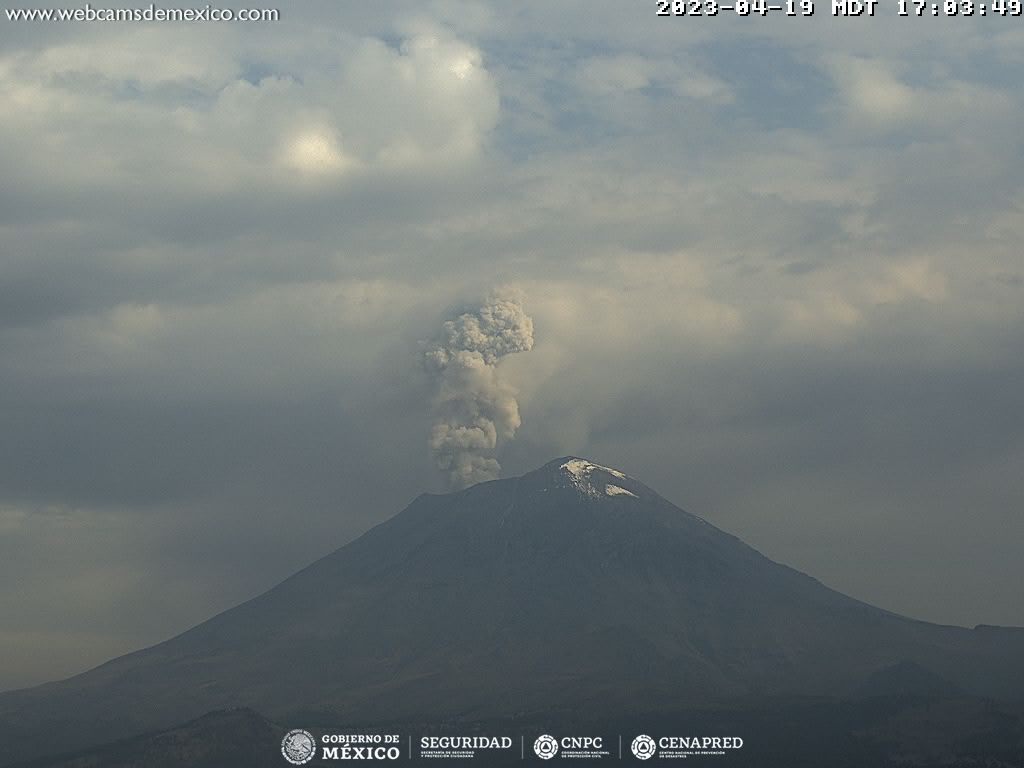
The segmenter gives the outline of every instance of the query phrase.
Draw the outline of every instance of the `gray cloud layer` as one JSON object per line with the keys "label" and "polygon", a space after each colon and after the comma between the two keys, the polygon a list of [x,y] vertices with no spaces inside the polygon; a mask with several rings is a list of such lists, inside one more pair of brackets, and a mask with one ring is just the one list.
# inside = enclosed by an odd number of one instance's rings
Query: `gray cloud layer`
{"label": "gray cloud layer", "polygon": [[59,676],[174,633],[266,587],[440,485],[423,439],[432,430],[437,381],[411,375],[442,312],[506,283],[524,292],[539,332],[533,351],[501,359],[501,377],[522,418],[515,440],[499,446],[497,421],[512,425],[510,407],[495,422],[495,459],[509,475],[571,452],[631,471],[677,503],[853,596],[933,621],[1024,624],[1021,602],[1022,395],[1024,164],[1018,150],[1022,35],[1005,18],[903,26],[894,19],[655,19],[653,10],[620,3],[526,3],[516,9],[450,0],[372,8],[303,3],[277,25],[11,25],[0,36],[0,373],[0,688]]}

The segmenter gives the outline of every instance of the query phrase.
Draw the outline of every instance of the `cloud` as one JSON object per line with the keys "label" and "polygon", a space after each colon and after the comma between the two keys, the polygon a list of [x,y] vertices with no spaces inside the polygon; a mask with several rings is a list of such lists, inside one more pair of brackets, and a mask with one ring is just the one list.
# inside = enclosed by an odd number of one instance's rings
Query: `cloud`
{"label": "cloud", "polygon": [[[70,185],[124,193],[158,175],[164,182],[155,192],[166,201],[185,195],[242,194],[251,184],[287,185],[295,176],[340,176],[356,167],[366,173],[434,171],[471,161],[481,153],[498,116],[498,94],[478,49],[437,28],[415,34],[394,47],[376,38],[344,39],[331,47],[315,46],[299,70],[282,60],[282,70],[256,77],[246,72],[248,53],[229,37],[204,47],[167,31],[134,31],[116,44],[102,38],[7,54],[0,59],[0,97],[17,107],[17,119],[7,122],[0,165],[29,189],[60,190]],[[171,51],[166,58],[153,57],[153,50]]]}
{"label": "cloud", "polygon": [[843,97],[845,114],[856,128],[881,130],[892,129],[942,130],[959,129],[971,124],[983,124],[1000,116],[1005,117],[1012,108],[1012,101],[997,89],[980,82],[960,79],[926,71],[926,81],[911,83],[910,78],[915,72],[912,66],[901,60],[837,54],[830,57],[827,65]]}
{"label": "cloud", "polygon": [[330,130],[313,128],[299,132],[287,142],[281,158],[285,165],[304,174],[315,175],[330,175],[342,173],[353,165],[353,161],[346,156],[339,143]]}
{"label": "cloud", "polygon": [[948,295],[948,278],[940,272],[925,258],[886,265],[886,278],[869,286],[869,297],[877,303],[890,303],[913,299],[917,299],[934,302],[946,299]]}
{"label": "cloud", "polygon": [[727,104],[734,100],[734,94],[728,84],[702,70],[695,61],[688,61],[684,64],[670,58],[654,58],[638,56],[633,54],[620,54],[611,56],[594,56],[584,60],[578,67],[578,82],[587,91],[604,95],[614,95],[656,87],[664,88],[688,99],[705,100],[718,104]]}
{"label": "cloud", "polygon": [[783,302],[783,316],[779,331],[782,338],[803,341],[818,341],[824,343],[834,343],[836,335],[855,328],[863,322],[863,312],[841,294],[830,292],[816,292],[797,299],[788,299]]}

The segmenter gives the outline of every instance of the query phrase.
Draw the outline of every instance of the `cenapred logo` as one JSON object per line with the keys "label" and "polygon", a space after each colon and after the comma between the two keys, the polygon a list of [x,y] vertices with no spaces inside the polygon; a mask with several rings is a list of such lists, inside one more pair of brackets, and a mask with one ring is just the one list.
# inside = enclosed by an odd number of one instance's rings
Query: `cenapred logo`
{"label": "cenapred logo", "polygon": [[559,749],[557,740],[552,735],[544,734],[537,738],[534,744],[534,752],[542,759],[547,760],[553,758],[557,754]]}
{"label": "cenapred logo", "polygon": [[287,761],[294,765],[303,765],[314,758],[316,750],[316,743],[314,737],[309,732],[302,729],[293,729],[284,736],[281,748],[282,754]]}
{"label": "cenapred logo", "polygon": [[646,734],[640,734],[632,742],[631,749],[635,757],[641,760],[646,760],[656,755],[657,747],[655,740]]}

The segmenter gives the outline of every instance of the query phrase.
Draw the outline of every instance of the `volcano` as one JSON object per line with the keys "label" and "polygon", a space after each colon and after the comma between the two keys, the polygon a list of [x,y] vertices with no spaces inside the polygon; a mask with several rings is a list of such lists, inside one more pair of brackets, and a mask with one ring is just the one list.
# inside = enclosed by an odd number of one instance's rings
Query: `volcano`
{"label": "volcano", "polygon": [[280,722],[291,713],[319,711],[347,723],[483,721],[572,711],[577,718],[614,718],[617,714],[798,697],[847,698],[893,691],[902,695],[962,695],[992,700],[1024,700],[1024,629],[981,626],[971,629],[914,621],[842,595],[804,574],[772,561],[737,539],[675,506],[627,474],[577,457],[563,457],[521,477],[485,482],[454,494],[418,496],[405,510],[267,592],[161,644],[122,657],[64,681],[0,695],[0,765],[93,745],[192,720],[212,711],[246,706]]}

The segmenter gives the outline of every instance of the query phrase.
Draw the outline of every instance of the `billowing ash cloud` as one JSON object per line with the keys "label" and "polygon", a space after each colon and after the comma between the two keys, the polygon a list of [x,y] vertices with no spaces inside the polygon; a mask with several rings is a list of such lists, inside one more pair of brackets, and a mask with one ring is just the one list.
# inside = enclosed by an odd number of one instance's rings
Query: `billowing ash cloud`
{"label": "billowing ash cloud", "polygon": [[533,344],[533,321],[526,313],[519,298],[506,292],[493,293],[478,309],[463,313],[445,322],[439,340],[430,344],[425,354],[426,367],[436,378],[438,387],[434,402],[435,418],[429,441],[430,450],[439,469],[446,472],[451,489],[459,489],[500,476],[500,466],[494,455],[498,442],[513,437],[521,422],[514,390],[501,380],[497,364],[504,355],[532,350]]}

